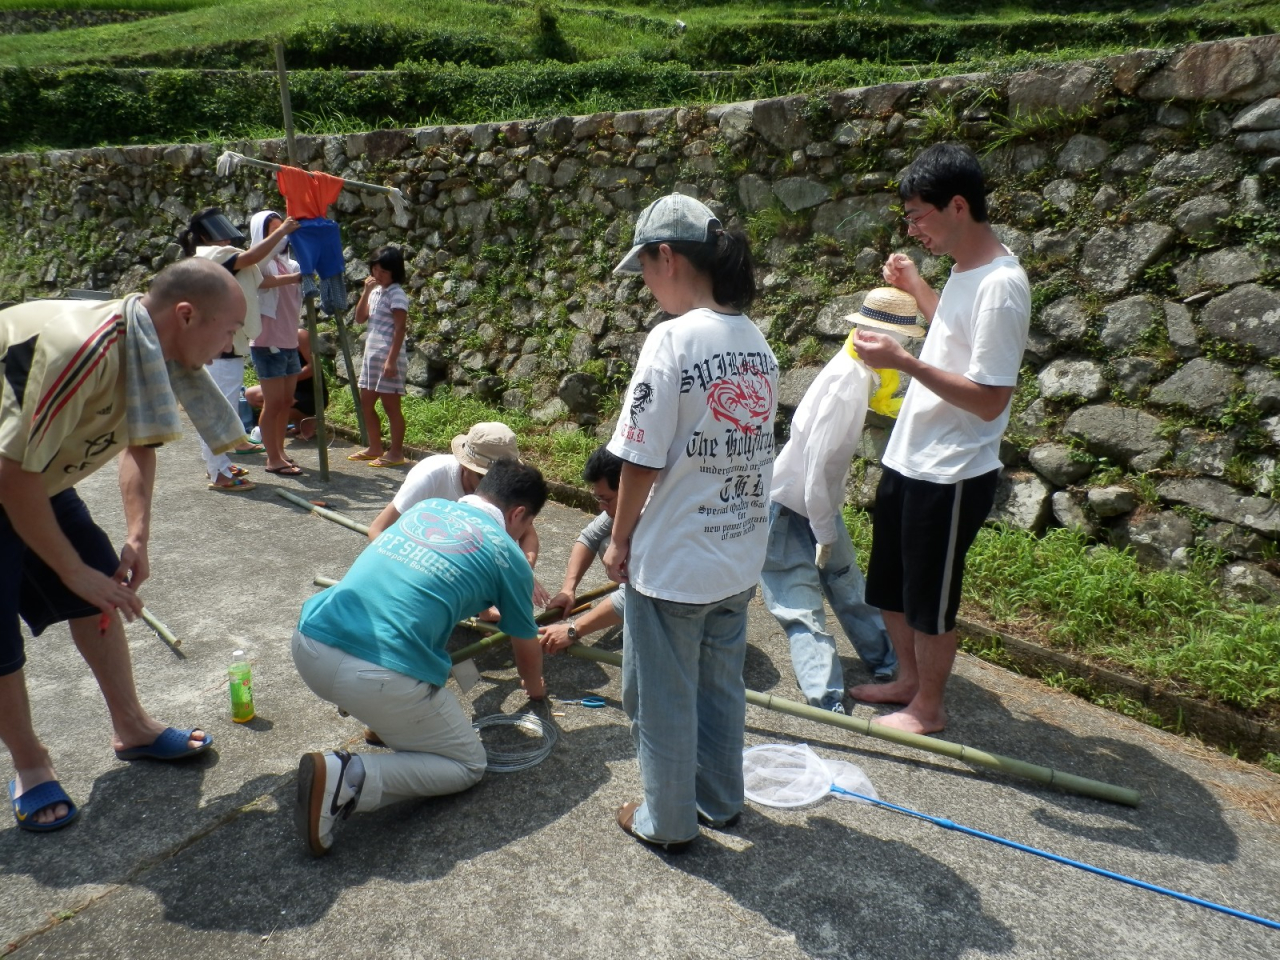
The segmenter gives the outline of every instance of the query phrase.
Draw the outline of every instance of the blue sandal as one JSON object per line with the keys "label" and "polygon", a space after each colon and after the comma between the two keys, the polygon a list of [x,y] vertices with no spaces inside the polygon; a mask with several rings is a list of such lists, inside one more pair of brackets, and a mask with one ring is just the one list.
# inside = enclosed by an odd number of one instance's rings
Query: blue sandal
{"label": "blue sandal", "polygon": [[[9,783],[9,793],[17,825],[21,829],[33,832],[51,832],[67,826],[78,816],[79,810],[56,780],[40,784],[26,791],[19,797],[15,798],[16,780]],[[70,810],[65,816],[47,823],[39,823],[34,820],[35,815],[47,808],[64,802]]]}
{"label": "blue sandal", "polygon": [[199,746],[193,748],[188,746],[192,734],[197,728],[183,730],[167,727],[151,744],[115,751],[117,758],[126,761],[145,759],[164,761],[178,760],[193,756],[206,750],[212,743],[212,737],[206,730],[204,739]]}

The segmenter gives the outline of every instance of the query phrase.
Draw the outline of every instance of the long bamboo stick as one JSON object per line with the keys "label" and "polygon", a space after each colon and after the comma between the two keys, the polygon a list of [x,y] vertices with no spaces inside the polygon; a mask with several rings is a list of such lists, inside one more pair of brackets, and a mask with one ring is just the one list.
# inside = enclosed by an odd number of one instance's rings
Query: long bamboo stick
{"label": "long bamboo stick", "polygon": [[370,528],[340,513],[318,506],[286,489],[277,488],[276,492],[282,498],[319,516],[367,536]]}
{"label": "long bamboo stick", "polygon": [[[495,627],[463,621],[458,625],[481,630],[491,630],[488,636],[451,654],[451,658],[455,664],[472,658],[483,651],[508,641],[511,637]],[[615,591],[619,584],[611,583],[602,587],[591,590],[577,597],[578,604],[566,616],[572,616],[586,611],[594,601]],[[534,617],[537,624],[547,624],[564,618],[566,614],[560,607],[553,607]],[[338,581],[332,578],[316,576],[313,581],[314,585],[326,588],[334,586]]]}
{"label": "long bamboo stick", "polygon": [[[913,734],[877,724],[855,716],[835,714],[830,711],[767,694],[746,690],[746,698],[749,703],[771,710],[856,732],[861,734],[956,759],[973,766],[993,770],[1013,776],[1056,787],[1065,791],[1133,807],[1139,806],[1140,796],[1137,791],[1097,781],[932,737]],[[593,647],[574,644],[563,651],[571,656],[621,667],[622,659],[620,655]]]}

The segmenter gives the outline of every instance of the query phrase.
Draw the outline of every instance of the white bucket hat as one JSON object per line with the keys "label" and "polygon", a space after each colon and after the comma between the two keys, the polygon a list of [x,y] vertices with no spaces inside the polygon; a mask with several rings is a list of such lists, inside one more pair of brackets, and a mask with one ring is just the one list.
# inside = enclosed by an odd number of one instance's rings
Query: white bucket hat
{"label": "white bucket hat", "polygon": [[476,424],[465,434],[456,436],[451,443],[452,453],[462,465],[480,474],[485,474],[495,460],[506,458],[519,459],[516,434],[502,422],[482,422]]}
{"label": "white bucket hat", "polygon": [[698,200],[683,194],[673,194],[654,201],[637,217],[631,250],[613,270],[614,274],[641,274],[640,252],[647,244],[676,241],[705,242],[712,240],[722,225],[712,211]]}
{"label": "white bucket hat", "polygon": [[889,331],[907,337],[920,338],[926,336],[927,330],[918,323],[919,307],[913,296],[892,286],[872,289],[867,295],[858,313],[847,315],[844,319],[855,325]]}

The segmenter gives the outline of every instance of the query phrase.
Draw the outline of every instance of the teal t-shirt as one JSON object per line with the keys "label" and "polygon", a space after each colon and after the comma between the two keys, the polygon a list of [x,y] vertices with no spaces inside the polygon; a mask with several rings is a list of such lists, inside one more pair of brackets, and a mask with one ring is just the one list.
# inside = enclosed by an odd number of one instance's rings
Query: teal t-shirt
{"label": "teal t-shirt", "polygon": [[529,638],[538,635],[532,607],[533,572],[516,542],[480,507],[439,499],[429,499],[414,505],[365,549],[339,583],[304,602],[297,629],[309,637],[383,667],[441,687],[446,682],[452,664],[445,647],[456,623],[495,604],[501,612],[500,628],[514,638]]}

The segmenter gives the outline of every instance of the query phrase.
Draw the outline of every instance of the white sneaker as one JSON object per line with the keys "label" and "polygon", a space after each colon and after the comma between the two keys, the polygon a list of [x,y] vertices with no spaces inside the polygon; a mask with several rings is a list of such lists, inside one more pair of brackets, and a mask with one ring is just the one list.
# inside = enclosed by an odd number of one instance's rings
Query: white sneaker
{"label": "white sneaker", "polygon": [[338,821],[347,819],[356,807],[363,785],[363,776],[355,789],[344,782],[350,764],[360,760],[345,751],[322,753],[309,753],[300,758],[295,817],[300,834],[313,856],[319,857],[328,853],[332,845]]}
{"label": "white sneaker", "polygon": [[262,443],[260,426],[254,426],[249,434],[249,438],[252,443]]}

